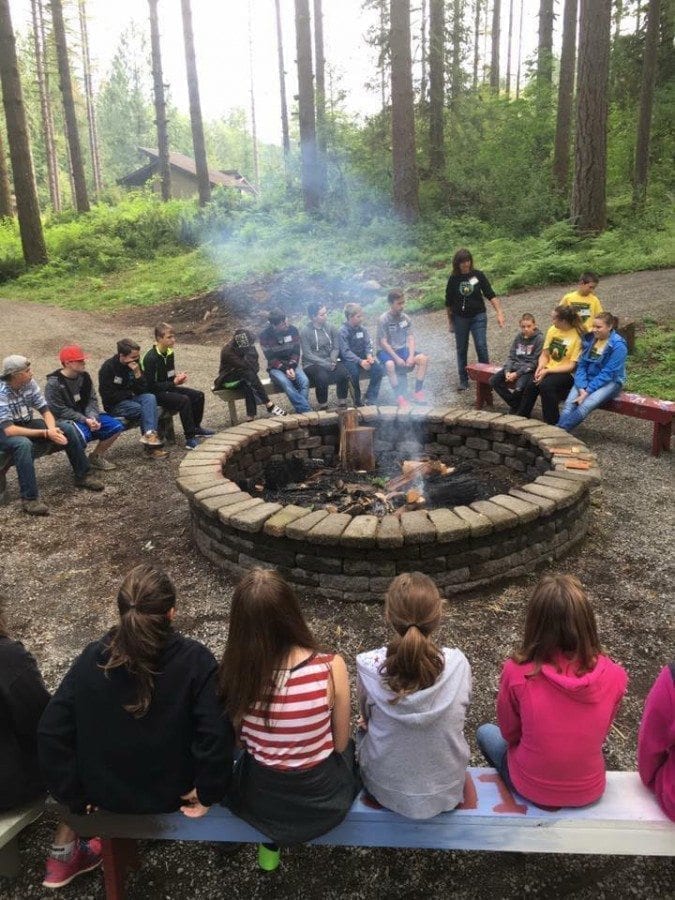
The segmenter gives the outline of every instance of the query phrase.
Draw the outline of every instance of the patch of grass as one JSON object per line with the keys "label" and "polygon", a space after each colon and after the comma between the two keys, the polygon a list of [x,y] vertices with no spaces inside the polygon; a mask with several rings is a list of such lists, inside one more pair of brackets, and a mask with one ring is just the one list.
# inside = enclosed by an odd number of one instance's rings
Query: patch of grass
{"label": "patch of grass", "polygon": [[628,358],[627,371],[628,376],[626,386],[627,390],[665,400],[675,401],[675,332],[672,321],[665,325],[660,325],[650,320],[646,320],[645,329],[638,334],[635,352]]}

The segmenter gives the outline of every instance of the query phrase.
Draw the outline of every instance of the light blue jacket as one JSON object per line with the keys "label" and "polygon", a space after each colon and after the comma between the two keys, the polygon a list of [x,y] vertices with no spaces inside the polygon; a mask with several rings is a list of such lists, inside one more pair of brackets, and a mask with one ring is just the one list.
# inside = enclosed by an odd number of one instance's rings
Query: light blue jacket
{"label": "light blue jacket", "polygon": [[589,394],[612,381],[624,385],[626,378],[625,363],[628,351],[626,342],[616,331],[612,330],[602,353],[597,359],[590,356],[596,338],[592,333],[584,336],[582,353],[577,363],[574,381],[575,386],[579,389],[585,389]]}

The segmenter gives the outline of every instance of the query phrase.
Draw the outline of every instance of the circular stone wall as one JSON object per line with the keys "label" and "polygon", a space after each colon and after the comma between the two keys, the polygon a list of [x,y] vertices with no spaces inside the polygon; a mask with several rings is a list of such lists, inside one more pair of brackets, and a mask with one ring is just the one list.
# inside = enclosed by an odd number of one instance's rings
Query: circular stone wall
{"label": "circular stone wall", "polygon": [[509,577],[526,574],[538,565],[563,556],[586,535],[591,488],[601,481],[595,455],[573,436],[542,422],[509,415],[447,407],[402,412],[387,406],[359,409],[361,423],[376,427],[376,448],[424,452],[505,465],[522,474],[526,484],[486,500],[447,509],[412,511],[380,518],[370,515],[357,516],[266,502],[240,490],[235,481],[262,474],[266,461],[292,457],[335,458],[338,442],[338,415],[330,412],[318,412],[245,423],[223,431],[186,456],[179,468],[178,488],[189,498],[192,534],[201,552],[217,565],[239,576],[255,565],[276,567],[285,578],[316,596],[343,600],[380,601],[392,577],[401,572],[417,570],[430,574],[444,593],[456,593]]}

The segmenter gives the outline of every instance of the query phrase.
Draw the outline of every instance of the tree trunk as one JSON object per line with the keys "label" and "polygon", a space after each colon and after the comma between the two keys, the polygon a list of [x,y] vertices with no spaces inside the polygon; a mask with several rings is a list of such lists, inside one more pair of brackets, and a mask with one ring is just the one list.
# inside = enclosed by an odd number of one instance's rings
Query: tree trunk
{"label": "tree trunk", "polygon": [[386,60],[385,45],[387,41],[388,31],[388,24],[386,20],[386,6],[387,0],[380,0],[379,6],[380,32],[380,79],[381,101],[381,112],[385,113],[387,106],[387,95],[386,91],[387,85]]}
{"label": "tree trunk", "polygon": [[8,169],[6,159],[1,127],[0,130],[0,219],[13,217],[13,213]]}
{"label": "tree trunk", "polygon": [[513,22],[514,0],[509,0],[508,32],[507,43],[506,83],[505,88],[506,98],[510,100],[511,72],[512,44],[513,30]]}
{"label": "tree trunk", "polygon": [[480,36],[480,24],[481,0],[475,0],[474,21],[474,43],[473,66],[472,88],[474,92],[477,90],[478,82],[479,56],[480,56],[479,46]]}
{"label": "tree trunk", "polygon": [[88,40],[88,31],[86,17],[86,0],[78,0],[83,68],[83,75],[87,116],[90,150],[92,167],[94,191],[99,194],[102,188],[100,160],[91,74],[91,63]]}
{"label": "tree trunk", "polygon": [[254,71],[254,53],[252,11],[252,2],[249,0],[248,11],[249,64],[250,92],[251,122],[251,131],[253,158],[254,180],[256,189],[260,190],[260,181],[259,158],[257,132],[257,124],[255,98]]}
{"label": "tree trunk", "polygon": [[646,194],[648,176],[650,135],[655,81],[656,77],[660,10],[660,0],[650,0],[646,12],[647,20],[642,75],[636,142],[633,201],[636,206],[644,202]]}
{"label": "tree trunk", "polygon": [[313,0],[314,26],[315,72],[316,98],[316,116],[317,156],[318,175],[320,182],[319,188],[321,196],[325,194],[327,183],[326,153],[327,148],[325,75],[325,62],[323,28],[322,0]]}
{"label": "tree trunk", "polygon": [[517,67],[516,82],[516,99],[519,99],[520,93],[522,58],[522,44],[523,22],[524,0],[520,0],[519,26],[518,41]]}
{"label": "tree trunk", "polygon": [[[54,192],[52,202],[54,210],[60,212],[62,208],[62,202],[60,182],[58,156],[56,144],[50,85],[50,75],[48,61],[48,52],[45,27],[43,0],[36,0],[37,23],[38,37],[42,54],[45,98],[45,105],[47,144],[53,181],[53,187],[50,183],[50,198],[52,187]],[[72,185],[72,177],[69,165],[68,172]],[[71,194],[74,196],[74,189]]]}
{"label": "tree trunk", "polygon": [[29,137],[18,66],[16,46],[8,0],[0,0],[0,78],[10,154],[23,255],[27,266],[47,263],[47,254],[44,239],[35,183]]}
{"label": "tree trunk", "polygon": [[462,74],[461,65],[462,32],[463,28],[463,0],[454,0],[453,7],[452,50],[451,86],[450,93],[451,107],[456,118],[457,104],[461,91]]}
{"label": "tree trunk", "polygon": [[435,174],[443,173],[445,166],[444,137],[444,39],[445,35],[444,0],[430,0],[429,61],[429,162],[430,170]]}
{"label": "tree trunk", "polygon": [[623,0],[615,0],[614,27],[614,42],[616,42],[620,36],[621,26],[623,14]]}
{"label": "tree trunk", "polygon": [[569,177],[569,152],[571,132],[574,89],[574,80],[577,18],[578,4],[577,0],[564,0],[562,46],[561,52],[556,123],[552,172],[554,183],[558,191],[562,194],[567,192]]}
{"label": "tree trunk", "polygon": [[483,62],[482,81],[484,84],[489,82],[489,73],[488,50],[489,38],[491,27],[490,0],[485,0],[485,10],[483,34],[483,55],[482,53]]}
{"label": "tree trunk", "polygon": [[581,0],[580,9],[578,64],[578,95],[575,143],[575,167],[571,203],[572,221],[581,233],[600,233],[606,226],[606,173],[609,58],[611,31],[611,0]]}
{"label": "tree trunk", "polygon": [[427,0],[421,0],[421,19],[420,36],[421,72],[420,87],[419,106],[423,111],[427,96],[427,65],[428,61],[427,50]]}
{"label": "tree trunk", "polygon": [[204,132],[201,110],[192,21],[191,0],[181,0],[185,54],[191,124],[200,206],[208,203],[211,197],[211,190],[206,152]]}
{"label": "tree trunk", "polygon": [[316,140],[315,107],[312,62],[312,39],[309,6],[309,0],[295,0],[296,46],[298,77],[298,100],[301,153],[303,198],[305,209],[311,211],[318,209],[321,199]]}
{"label": "tree trunk", "polygon": [[283,44],[283,36],[280,5],[280,0],[275,0],[278,67],[279,76],[281,121],[282,131],[282,141],[287,177],[289,173],[290,138],[285,79],[285,70]]}
{"label": "tree trunk", "polygon": [[78,212],[89,212],[90,206],[87,191],[73,92],[62,4],[62,0],[50,0],[60,87],[63,104],[70,159],[70,165],[73,181],[75,206]]}
{"label": "tree trunk", "polygon": [[501,0],[494,0],[493,7],[491,47],[490,86],[492,92],[498,95],[500,80],[500,16]]}
{"label": "tree trunk", "polygon": [[539,20],[537,66],[537,88],[539,92],[546,89],[550,90],[552,82],[552,68],[553,56],[552,52],[553,42],[553,0],[540,0],[539,9]]}
{"label": "tree trunk", "polygon": [[168,131],[161,51],[160,35],[158,19],[158,0],[149,0],[149,7],[153,87],[153,92],[158,148],[158,163],[159,167],[162,201],[168,201],[171,197],[171,175],[169,159],[169,146]]}
{"label": "tree trunk", "polygon": [[391,93],[392,113],[393,200],[396,211],[405,221],[414,222],[419,216],[418,176],[416,158],[413,89],[412,84],[411,57],[410,0],[390,0]]}
{"label": "tree trunk", "polygon": [[42,11],[41,0],[31,0],[34,50],[35,54],[36,74],[40,103],[42,132],[45,154],[50,200],[53,210],[58,213],[61,208],[57,161],[54,141],[53,124],[50,99],[48,91],[42,21]]}

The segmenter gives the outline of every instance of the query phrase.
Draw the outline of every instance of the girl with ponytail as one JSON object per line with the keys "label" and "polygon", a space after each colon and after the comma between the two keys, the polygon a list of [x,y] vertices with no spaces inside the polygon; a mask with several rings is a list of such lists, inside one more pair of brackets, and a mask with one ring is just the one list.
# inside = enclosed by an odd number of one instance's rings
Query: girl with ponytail
{"label": "girl with ponytail", "polygon": [[357,655],[357,686],[361,715],[361,736],[358,753],[360,769],[364,784],[370,794],[384,806],[410,818],[425,819],[454,808],[461,802],[469,751],[463,729],[471,692],[471,669],[461,650],[439,647],[433,637],[441,625],[443,601],[434,582],[421,572],[400,574],[393,580],[385,597],[385,620],[394,632],[387,646]]}
{"label": "girl with ponytail", "polygon": [[211,652],[201,644],[183,636],[172,628],[176,609],[175,589],[167,573],[145,564],[134,567],[124,579],[117,595],[119,622],[105,637],[89,645],[74,663],[43,714],[38,733],[39,759],[52,796],[78,814],[99,807],[118,813],[161,813],[180,809],[187,816],[198,817],[226,795],[232,766],[233,732],[228,719],[223,714],[216,696],[217,663]]}

